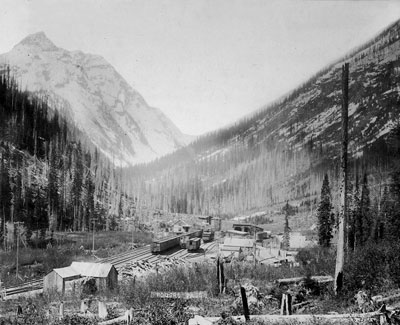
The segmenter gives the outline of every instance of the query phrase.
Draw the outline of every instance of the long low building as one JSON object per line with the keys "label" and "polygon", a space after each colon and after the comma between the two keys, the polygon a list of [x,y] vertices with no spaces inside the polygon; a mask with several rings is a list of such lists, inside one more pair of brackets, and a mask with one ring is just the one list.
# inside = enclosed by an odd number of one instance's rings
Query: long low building
{"label": "long low building", "polygon": [[106,263],[73,262],[70,266],[62,268],[56,268],[44,277],[44,292],[49,293],[55,291],[64,295],[67,283],[84,278],[94,278],[96,285],[98,291],[111,290],[116,289],[118,285],[118,273],[114,265]]}
{"label": "long low building", "polygon": [[245,251],[250,250],[254,248],[254,242],[252,239],[242,238],[225,238],[224,243],[220,246],[220,250],[223,251]]}
{"label": "long low building", "polygon": [[233,230],[249,233],[250,235],[254,235],[255,232],[261,232],[265,230],[261,227],[257,226],[253,224],[247,223],[234,223],[233,226]]}

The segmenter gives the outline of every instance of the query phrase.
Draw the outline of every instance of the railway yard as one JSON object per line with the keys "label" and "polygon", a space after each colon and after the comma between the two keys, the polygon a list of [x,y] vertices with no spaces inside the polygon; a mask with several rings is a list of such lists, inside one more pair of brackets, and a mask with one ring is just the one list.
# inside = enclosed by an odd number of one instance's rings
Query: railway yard
{"label": "railway yard", "polygon": [[[109,263],[114,265],[118,272],[118,277],[122,280],[130,277],[143,275],[149,272],[154,272],[163,269],[167,269],[173,265],[189,263],[216,251],[217,247],[217,242],[211,242],[203,243],[198,251],[190,252],[186,249],[178,246],[164,251],[158,254],[153,254],[151,251],[151,245],[148,245],[141,247],[113,256],[97,260],[97,263]],[[5,288],[2,292],[3,298],[12,298],[22,294],[28,293],[32,291],[40,292],[43,288],[43,279],[36,279],[28,281],[17,287],[13,287]]]}

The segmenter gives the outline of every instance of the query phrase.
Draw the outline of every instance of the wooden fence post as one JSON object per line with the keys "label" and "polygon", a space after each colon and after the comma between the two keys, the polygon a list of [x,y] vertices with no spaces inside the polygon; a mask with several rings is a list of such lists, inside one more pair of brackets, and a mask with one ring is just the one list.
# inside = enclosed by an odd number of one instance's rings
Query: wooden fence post
{"label": "wooden fence post", "polygon": [[224,263],[222,262],[220,262],[220,292],[221,294],[224,293],[225,288],[225,284],[224,267]]}
{"label": "wooden fence post", "polygon": [[62,319],[64,316],[64,303],[62,300],[59,307],[59,319]]}
{"label": "wooden fence post", "polygon": [[220,265],[219,256],[217,259],[217,274],[218,294],[220,293],[220,285],[221,287],[220,280]]}
{"label": "wooden fence post", "polygon": [[241,286],[240,291],[241,289],[241,293],[243,306],[244,315],[246,322],[250,320],[250,316],[248,304],[247,299],[245,288]]}
{"label": "wooden fence post", "polygon": [[290,294],[284,293],[283,295],[282,293],[281,305],[280,314],[283,315],[292,315],[292,298]]}
{"label": "wooden fence post", "polygon": [[292,296],[290,294],[286,294],[286,315],[292,315]]}

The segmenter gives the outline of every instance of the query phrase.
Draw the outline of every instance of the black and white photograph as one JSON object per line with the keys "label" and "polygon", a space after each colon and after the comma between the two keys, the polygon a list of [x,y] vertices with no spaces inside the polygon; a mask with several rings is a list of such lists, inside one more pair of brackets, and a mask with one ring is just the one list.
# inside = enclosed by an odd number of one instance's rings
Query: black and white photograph
{"label": "black and white photograph", "polygon": [[0,0],[0,325],[130,325],[211,325],[248,324],[267,325],[400,324],[400,0]]}

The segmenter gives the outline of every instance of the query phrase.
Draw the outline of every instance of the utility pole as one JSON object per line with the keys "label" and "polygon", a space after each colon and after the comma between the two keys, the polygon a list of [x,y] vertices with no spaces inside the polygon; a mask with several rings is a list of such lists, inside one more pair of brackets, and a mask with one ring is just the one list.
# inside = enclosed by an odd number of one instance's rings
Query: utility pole
{"label": "utility pole", "polygon": [[338,295],[342,289],[343,285],[343,277],[344,255],[345,227],[347,219],[347,195],[348,163],[347,159],[348,147],[348,95],[349,73],[349,64],[345,63],[342,67],[342,111],[341,109],[342,117],[342,145],[341,168],[341,202],[339,220],[339,224],[337,248],[335,275],[334,288],[335,294]]}
{"label": "utility pole", "polygon": [[17,237],[17,247],[16,264],[16,277],[18,280],[19,264],[19,237],[20,235],[19,226],[24,224],[24,222],[14,222],[14,227],[16,227]]}
{"label": "utility pole", "polygon": [[94,253],[95,244],[94,243],[94,239],[95,227],[95,223],[97,220],[97,218],[93,218],[92,220],[93,238],[92,253]]}
{"label": "utility pole", "polygon": [[131,242],[132,240],[131,245],[131,249],[133,249],[134,245],[134,233],[136,229],[135,218],[135,216],[133,220],[131,220],[132,230],[132,235]]}
{"label": "utility pole", "polygon": [[[310,204],[310,213],[311,219],[312,221],[313,211],[312,195],[311,193],[312,171],[312,159],[311,154],[313,153],[310,153],[309,156],[309,167],[310,171],[309,176],[310,177],[309,182]],[[312,135],[311,138],[312,140]]]}
{"label": "utility pole", "polygon": [[7,251],[7,243],[6,228],[6,224],[5,209],[3,205],[3,234],[4,246],[4,250]]}
{"label": "utility pole", "polygon": [[254,252],[253,250],[254,258],[254,266],[256,266],[257,262],[256,257],[257,249],[256,245],[257,241],[257,226],[253,224],[254,238],[254,248],[253,246]]}
{"label": "utility pole", "polygon": [[131,245],[131,249],[133,249],[134,239],[134,227],[132,227],[132,232]]}

